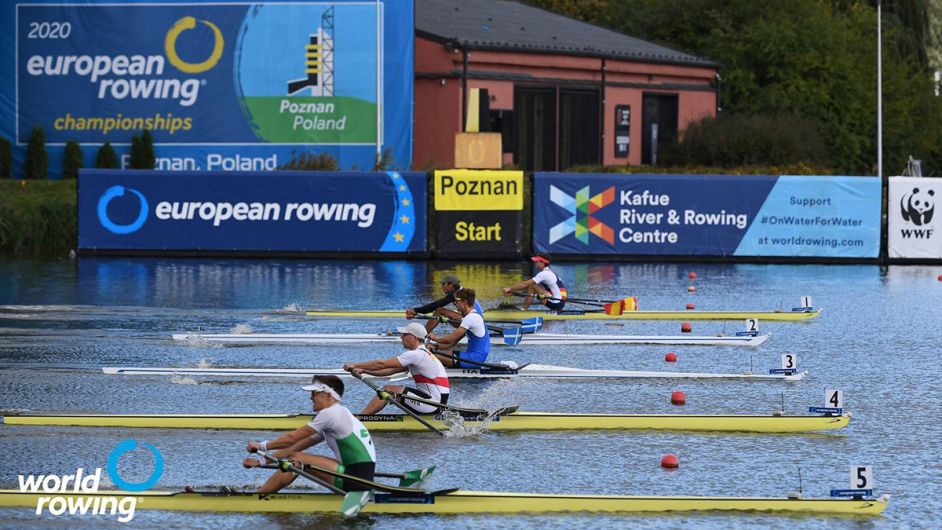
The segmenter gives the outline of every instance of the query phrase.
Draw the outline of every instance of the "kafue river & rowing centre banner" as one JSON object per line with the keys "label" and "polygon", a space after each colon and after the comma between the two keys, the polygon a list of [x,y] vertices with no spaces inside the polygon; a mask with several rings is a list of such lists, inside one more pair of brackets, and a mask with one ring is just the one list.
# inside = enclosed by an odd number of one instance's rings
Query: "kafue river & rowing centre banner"
{"label": "kafue river & rowing centre banner", "polygon": [[562,254],[678,255],[720,256],[770,256],[848,258],[877,258],[880,250],[881,181],[876,177],[832,176],[770,176],[535,173],[534,178],[534,212],[533,239],[536,250]]}
{"label": "kafue river & rowing centre banner", "polygon": [[342,168],[371,168],[376,160],[377,143],[388,149],[398,165],[407,165],[412,155],[413,40],[413,1],[371,2],[336,0],[327,2],[74,3],[28,2],[3,4],[0,43],[0,134],[13,141],[17,172],[21,171],[27,142],[33,126],[44,128],[52,174],[58,174],[64,144],[71,139],[82,144],[86,165],[91,165],[98,147],[108,141],[117,148],[123,167],[128,163],[127,148],[133,135],[149,128],[155,141],[159,170],[271,170],[288,162],[298,153],[326,152],[337,158]]}

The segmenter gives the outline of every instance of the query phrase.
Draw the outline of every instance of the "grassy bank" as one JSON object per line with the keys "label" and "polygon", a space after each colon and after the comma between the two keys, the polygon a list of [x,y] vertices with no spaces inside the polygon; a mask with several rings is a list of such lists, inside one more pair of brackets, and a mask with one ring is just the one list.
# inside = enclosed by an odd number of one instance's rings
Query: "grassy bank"
{"label": "grassy bank", "polygon": [[0,254],[24,256],[62,256],[77,247],[77,197],[75,180],[5,180],[0,180]]}

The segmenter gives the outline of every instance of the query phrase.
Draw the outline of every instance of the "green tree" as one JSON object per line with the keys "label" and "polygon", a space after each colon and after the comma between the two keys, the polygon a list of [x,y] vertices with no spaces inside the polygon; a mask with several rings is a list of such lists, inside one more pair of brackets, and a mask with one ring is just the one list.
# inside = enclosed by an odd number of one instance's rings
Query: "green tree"
{"label": "green tree", "polygon": [[30,134],[27,147],[25,166],[25,178],[30,179],[46,179],[48,157],[45,145],[45,134],[43,128],[38,126],[34,126]]}
{"label": "green tree", "polygon": [[107,169],[115,169],[119,167],[117,155],[109,142],[105,142],[99,149],[96,156],[95,165],[96,168]]}
{"label": "green tree", "polygon": [[62,176],[66,179],[77,179],[79,170],[84,166],[83,154],[79,145],[76,141],[71,140],[66,143],[63,155],[63,169]]}
{"label": "green tree", "polygon": [[141,169],[154,169],[156,166],[156,160],[153,137],[149,129],[145,129],[141,136],[141,162],[142,166]]}

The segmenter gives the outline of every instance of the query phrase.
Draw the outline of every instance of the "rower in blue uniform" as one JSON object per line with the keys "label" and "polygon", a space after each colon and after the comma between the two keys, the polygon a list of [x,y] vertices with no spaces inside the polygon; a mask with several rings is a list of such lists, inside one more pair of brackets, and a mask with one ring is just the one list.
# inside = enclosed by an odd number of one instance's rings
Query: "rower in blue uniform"
{"label": "rower in blue uniform", "polygon": [[450,351],[438,357],[446,367],[467,368],[478,368],[480,365],[460,362],[447,355],[456,353],[463,359],[480,363],[486,362],[490,349],[490,337],[488,328],[484,320],[483,312],[476,300],[475,291],[467,288],[462,288],[454,294],[455,305],[462,317],[461,322],[457,329],[449,335],[428,335],[431,341],[438,343],[439,350],[452,350],[463,337],[467,336],[467,349],[463,352],[456,352]]}

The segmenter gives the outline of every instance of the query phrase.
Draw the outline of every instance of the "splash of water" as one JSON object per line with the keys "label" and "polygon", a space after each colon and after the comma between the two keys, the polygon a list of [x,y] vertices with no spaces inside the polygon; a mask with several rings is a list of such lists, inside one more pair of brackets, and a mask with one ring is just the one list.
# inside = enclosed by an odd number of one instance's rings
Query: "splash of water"
{"label": "splash of water", "polygon": [[299,313],[303,312],[303,310],[299,304],[295,303],[290,303],[292,304],[288,304],[282,308],[282,311],[287,312]]}
{"label": "splash of water", "polygon": [[187,377],[175,375],[171,377],[170,384],[191,385],[199,385],[200,383],[191,377]]}
{"label": "splash of water", "polygon": [[198,369],[199,368],[210,368],[214,365],[213,364],[211,360],[207,358],[202,358],[197,364]]}
{"label": "splash of water", "polygon": [[254,330],[252,326],[248,324],[239,324],[235,326],[229,331],[233,334],[251,334]]}

